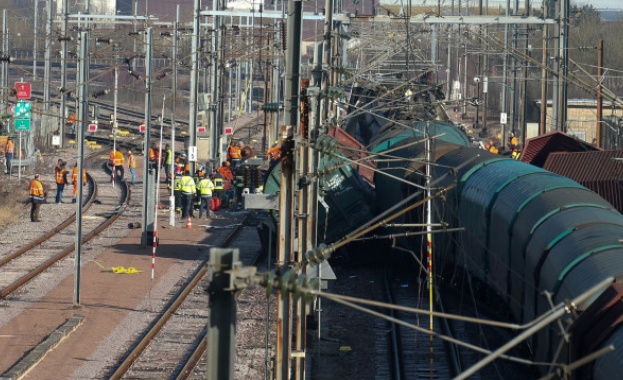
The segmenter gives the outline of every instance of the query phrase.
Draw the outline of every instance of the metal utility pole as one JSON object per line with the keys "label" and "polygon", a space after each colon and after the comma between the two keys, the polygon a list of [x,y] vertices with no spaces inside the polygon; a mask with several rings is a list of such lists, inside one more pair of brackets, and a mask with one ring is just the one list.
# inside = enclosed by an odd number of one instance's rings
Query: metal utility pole
{"label": "metal utility pole", "polygon": [[235,266],[240,264],[238,249],[225,249],[211,248],[210,253],[210,260],[208,265],[211,282],[209,286],[210,316],[207,328],[207,341],[206,354],[207,360],[206,379],[230,380],[234,378],[235,338],[236,304],[235,293],[229,288],[232,275],[230,272]]}
{"label": "metal utility pole", "polygon": [[66,99],[68,91],[67,90],[66,78],[67,74],[67,41],[71,39],[67,36],[68,30],[68,0],[62,0],[62,27],[61,34],[62,32],[61,43],[61,73],[60,90],[61,94],[60,99],[60,108],[59,113],[60,113],[58,129],[61,138],[59,148],[62,149],[64,144],[64,130],[66,118]]}
{"label": "metal utility pole", "polygon": [[596,140],[597,138],[596,144],[597,148],[602,146],[602,122],[603,114],[602,116],[603,108],[602,83],[603,81],[603,49],[604,43],[603,39],[598,39],[598,53],[597,76],[598,85],[597,88],[597,113]]}
{"label": "metal utility pole", "polygon": [[[172,82],[172,96],[173,102],[171,120],[171,147],[172,155],[171,164],[169,172],[172,173],[173,177],[169,179],[172,189],[175,179],[175,172],[174,168],[175,162],[174,158],[176,149],[175,146],[175,137],[177,102],[178,70],[177,71],[178,63],[178,48],[180,9],[179,3],[176,7],[176,19],[174,27],[173,41],[172,62],[173,77]],[[169,223],[171,226],[175,226],[175,196],[172,190],[169,197]]]}
{"label": "metal utility pole", "polygon": [[[546,134],[547,110],[548,102],[547,98],[548,88],[547,82],[548,80],[547,61],[549,56],[548,52],[549,24],[544,24],[543,27],[542,57],[541,82],[541,99],[540,122],[539,135]],[[551,8],[549,6],[549,1],[544,1],[543,3],[545,19],[551,18],[550,17]]]}
{"label": "metal utility pole", "polygon": [[38,0],[35,0],[34,3],[33,37],[33,72],[32,77],[33,81],[36,80],[37,63],[38,39],[38,7]]}
{"label": "metal utility pole", "polygon": [[[52,26],[54,14],[53,13],[53,6],[54,2],[51,0],[47,0],[47,12],[46,35],[45,41],[44,64],[44,78],[46,78],[44,81],[44,109],[48,112],[50,105],[50,81],[51,61],[51,50],[52,46],[51,41]],[[36,59],[34,65],[35,65],[34,72],[33,76],[36,76]],[[36,49],[35,51],[35,57],[36,55]]]}
{"label": "metal utility pole", "polygon": [[[293,259],[294,227],[293,222],[295,218],[294,196],[295,184],[295,160],[294,139],[298,123],[300,55],[302,16],[302,1],[289,1],[288,8],[286,52],[285,105],[284,109],[286,125],[282,135],[284,139],[282,146],[282,154],[286,154],[282,161],[280,193],[278,265],[284,271]],[[280,293],[277,298],[278,305],[276,354],[275,367],[275,380],[286,380],[290,378],[290,368],[292,320],[292,300],[290,295],[284,295]]]}
{"label": "metal utility pole", "polygon": [[[488,66],[488,55],[489,45],[487,44],[485,48],[484,58],[483,63],[483,72],[484,74],[482,78],[482,100],[480,103],[483,107],[482,117],[483,119],[482,125],[483,131],[487,131],[488,105],[488,78],[487,74]],[[488,32],[488,27],[485,26],[485,36]]]}
{"label": "metal utility pole", "polygon": [[[302,143],[298,151],[298,158],[297,162],[299,170],[301,176],[300,187],[298,194],[298,233],[297,262],[302,262],[305,253],[312,250],[314,246],[310,245],[312,214],[311,185],[316,182],[309,173],[314,171],[310,165],[310,149]],[[295,320],[296,324],[295,333],[295,348],[296,354],[294,359],[295,363],[295,379],[300,380],[305,380],[305,355],[304,355],[306,344],[306,306],[304,300],[300,299],[295,302],[296,317]],[[301,108],[299,135],[301,139],[311,142],[309,131],[309,122],[310,104],[306,93],[309,85],[309,80],[303,80],[301,91],[302,96],[300,110]],[[306,272],[306,264],[302,269],[303,274]]]}
{"label": "metal utility pole", "polygon": [[[216,165],[220,164],[221,153],[220,138],[222,125],[220,101],[221,93],[221,74],[222,52],[221,45],[224,44],[224,25],[222,25],[223,16],[214,16],[213,20],[214,22],[213,26],[214,30],[212,36],[212,50],[218,53],[213,55],[211,86],[211,105],[210,109],[211,115],[211,121],[210,130],[212,154],[211,157],[214,161]],[[214,10],[221,10],[226,7],[222,4],[223,0],[216,0],[212,2]]]}
{"label": "metal utility pole", "polygon": [[446,68],[447,66],[446,73],[446,90],[447,98],[450,99],[453,93],[452,79],[451,74],[452,70],[451,69],[453,65],[452,52],[452,48],[453,38],[452,38],[454,26],[450,26],[450,31],[447,35],[447,59]]}
{"label": "metal utility pole", "polygon": [[78,96],[79,102],[79,117],[76,123],[78,149],[78,187],[76,207],[76,218],[75,261],[74,260],[75,268],[74,295],[73,306],[80,306],[80,283],[82,226],[82,194],[83,190],[82,181],[84,150],[84,143],[83,132],[88,121],[88,103],[87,99],[88,95],[88,32],[80,32],[79,76],[78,78],[79,92]]}
{"label": "metal utility pole", "polygon": [[[332,55],[331,36],[333,28],[333,0],[325,0],[325,17],[323,47],[322,71],[323,73],[322,90],[327,91],[332,84],[332,76],[330,71],[330,67],[332,62]],[[321,106],[321,125],[326,128],[325,124],[329,117],[330,100],[328,96],[325,96]]]}
{"label": "metal utility pole", "polygon": [[0,73],[0,102],[2,106],[0,111],[4,114],[7,113],[7,105],[6,101],[8,89],[8,68],[9,60],[8,62],[9,52],[8,46],[9,40],[7,22],[8,22],[7,15],[7,11],[5,8],[3,12],[2,45],[2,53],[4,56],[2,60],[2,70]]}
{"label": "metal utility pole", "polygon": [[567,129],[566,123],[567,119],[567,79],[569,64],[568,48],[569,42],[569,0],[560,0],[558,3],[560,7],[560,11],[558,19],[560,20],[559,31],[560,29],[559,48],[559,74],[558,79],[559,83],[558,90],[558,121],[559,129],[566,133]]}
{"label": "metal utility pole", "polygon": [[[198,87],[199,52],[200,32],[200,22],[201,0],[194,0],[193,31],[191,46],[191,62],[190,83],[189,106],[189,123],[188,127],[189,138],[188,155],[191,173],[195,173],[197,138],[197,133]],[[195,152],[194,156],[191,152]]]}
{"label": "metal utility pole", "polygon": [[156,172],[159,169],[157,164],[150,168],[149,154],[148,154],[151,144],[150,140],[151,126],[151,91],[152,77],[153,33],[152,28],[147,28],[145,34],[145,42],[146,46],[145,57],[145,111],[144,109],[145,118],[144,163],[143,177],[144,181],[142,217],[143,222],[142,227],[142,235],[141,246],[145,248],[150,240],[148,235],[153,233],[154,229],[155,192],[157,191]]}
{"label": "metal utility pole", "polygon": [[567,87],[566,78],[568,71],[568,17],[569,0],[561,0],[556,2],[556,13],[558,22],[557,26],[558,32],[558,46],[555,53],[556,67],[556,76],[554,85],[553,98],[552,121],[555,129],[566,132],[566,121]]}
{"label": "metal utility pole", "polygon": [[[480,93],[480,83],[482,80],[482,44],[482,24],[478,28],[478,67],[476,73],[476,127],[478,128],[481,126],[480,121],[480,106],[481,102]],[[478,14],[482,16],[482,0],[479,0],[478,5]],[[485,129],[483,132],[487,131]]]}
{"label": "metal utility pole", "polygon": [[[511,112],[511,132],[516,134],[517,124],[517,98],[518,94],[517,85],[517,73],[518,67],[517,60],[513,54],[512,61],[512,87]],[[512,43],[513,51],[517,51],[518,43],[518,30],[516,25],[513,25],[513,41]]]}
{"label": "metal utility pole", "polygon": [[[116,137],[118,125],[117,124],[117,116],[118,94],[118,69],[116,66],[113,71],[114,81],[113,104],[113,119],[112,130],[113,134],[115,137],[115,143],[116,141]],[[115,146],[114,149],[116,148]]]}
{"label": "metal utility pole", "polygon": [[[503,113],[507,113],[508,106],[507,94],[509,90],[507,73],[508,71],[508,51],[502,56],[503,62],[503,66],[502,73],[503,77],[502,82],[502,88],[501,111]],[[505,23],[504,30],[504,43],[508,44],[509,25]],[[507,129],[503,123],[501,130],[502,137],[502,141],[506,141]],[[510,15],[510,0],[507,0],[506,5],[506,10],[505,15],[508,16]]]}
{"label": "metal utility pole", "polygon": [[521,121],[522,119],[521,128],[521,138],[524,142],[527,132],[527,122],[528,88],[528,79],[530,66],[530,62],[527,57],[531,57],[531,51],[529,42],[530,30],[527,25],[526,33],[525,52],[526,58],[524,61],[524,70],[523,91],[522,108]]}

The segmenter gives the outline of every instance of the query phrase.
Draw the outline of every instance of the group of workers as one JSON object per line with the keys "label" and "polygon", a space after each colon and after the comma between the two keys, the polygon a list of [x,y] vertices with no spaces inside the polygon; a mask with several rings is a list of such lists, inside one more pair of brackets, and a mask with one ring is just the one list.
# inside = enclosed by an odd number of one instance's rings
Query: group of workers
{"label": "group of workers", "polygon": [[[56,185],[56,195],[55,200],[56,204],[62,204],[63,194],[66,184],[73,184],[72,203],[76,203],[80,177],[78,169],[78,163],[76,162],[71,173],[71,183],[69,179],[69,171],[67,168],[67,162],[59,159],[55,168],[54,176]],[[40,205],[46,203],[47,193],[41,181],[40,174],[35,174],[29,185],[29,201],[31,204],[31,222],[40,222]],[[84,169],[81,178],[83,185],[86,185],[87,177],[86,169]]]}
{"label": "group of workers", "polygon": [[[515,134],[511,132],[508,139],[508,146],[510,153],[511,158],[516,159],[514,160],[519,160],[520,156],[521,156],[521,152],[518,139]],[[498,155],[501,151],[497,148],[493,139],[489,139],[484,145],[485,150]]]}
{"label": "group of workers", "polygon": [[198,218],[201,219],[205,210],[205,217],[208,218],[212,216],[211,211],[217,211],[220,206],[220,200],[215,190],[217,190],[215,185],[210,178],[210,174],[197,170],[196,177],[191,176],[190,170],[184,170],[183,174],[176,176],[173,182],[173,192],[175,200],[176,211],[181,212],[181,220],[182,222],[189,218],[194,218],[194,213],[195,205],[198,206],[199,215]]}
{"label": "group of workers", "polygon": [[149,170],[157,175],[159,169],[163,168],[165,172],[165,182],[170,184],[171,178],[170,168],[173,161],[173,154],[169,144],[166,144],[162,150],[162,152],[158,145],[154,143],[149,149],[148,152]]}
{"label": "group of workers", "polygon": [[[67,163],[61,159],[59,159],[55,168],[55,180],[57,187],[56,200],[55,198],[57,204],[62,204],[63,190],[64,192],[65,185],[71,183],[73,187],[72,198],[72,203],[76,203],[76,200],[79,183],[78,182],[79,175],[78,172],[78,165],[77,161],[74,165],[71,176],[71,182],[68,180],[69,170],[67,170]],[[83,168],[82,179],[83,185],[86,185],[87,178],[86,169]]]}
{"label": "group of workers", "polygon": [[[194,216],[195,206],[199,212],[199,218],[212,216],[212,211],[218,210],[222,202],[228,206],[241,199],[244,185],[243,171],[235,169],[243,157],[243,141],[230,145],[226,160],[210,174],[201,164],[192,177],[190,170],[190,165],[184,151],[174,160],[169,144],[165,144],[162,154],[156,143],[150,147],[148,153],[149,169],[157,172],[160,168],[164,168],[165,174],[165,180],[174,194],[176,211],[181,212],[181,220]],[[112,170],[112,181],[124,181],[125,167],[131,172],[131,184],[136,183],[136,168],[137,162],[132,150],[127,149],[127,158],[120,149],[114,148],[110,153],[109,157]],[[77,161],[74,166],[70,181],[66,162],[60,158],[55,168],[55,181],[57,186],[56,199],[56,204],[62,204],[65,185],[71,182],[73,186],[72,203],[76,203],[79,176]],[[36,174],[30,183],[31,222],[40,222],[39,212],[41,204],[46,202],[47,194],[41,181],[40,174]],[[270,160],[271,164],[280,159],[281,155],[280,148],[276,142],[266,153],[266,158]],[[4,153],[7,160],[7,165],[9,172],[13,149],[12,139],[9,139],[10,144],[6,144]],[[83,170],[82,181],[86,185],[86,170]],[[174,163],[174,173],[170,172],[172,163]]]}

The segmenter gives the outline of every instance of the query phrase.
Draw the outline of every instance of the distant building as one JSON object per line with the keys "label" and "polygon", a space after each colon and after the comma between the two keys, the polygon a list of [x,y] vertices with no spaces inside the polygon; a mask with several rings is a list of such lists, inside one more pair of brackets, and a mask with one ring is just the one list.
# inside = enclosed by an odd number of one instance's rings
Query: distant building
{"label": "distant building", "polygon": [[[116,13],[117,5],[117,0],[90,0],[90,6],[89,13],[93,14],[104,15],[113,15]],[[68,14],[75,14],[80,13],[82,14],[86,12],[85,5],[86,2],[83,0],[67,0],[67,10]],[[62,14],[63,1],[56,1],[57,14]]]}
{"label": "distant building", "polygon": [[[180,0],[176,1],[166,0],[90,0],[90,9],[88,13],[102,15],[122,15],[127,16],[134,15],[135,11],[138,15],[142,16],[146,14],[156,17],[163,21],[174,21],[178,3],[180,7],[181,14],[192,12],[192,8],[194,0]],[[86,0],[68,0],[68,13],[71,14],[85,13]],[[62,14],[62,7],[63,1],[56,1],[57,14]]]}
{"label": "distant building", "polygon": [[[596,117],[597,101],[593,99],[569,99],[567,106],[567,124],[565,129],[569,135],[572,135],[586,142],[591,143],[597,138],[597,121]],[[613,106],[612,102],[608,101],[603,101],[603,105],[602,112],[604,121],[601,121],[602,137],[602,143],[617,137],[608,134],[612,129],[612,125],[605,122],[613,117],[618,118],[623,117],[623,110],[618,106]],[[552,103],[550,99],[547,105],[547,119],[551,121],[553,116],[552,111]],[[540,100],[534,103],[540,110],[541,106]],[[552,130],[551,126],[548,126],[548,132]],[[615,135],[619,135],[618,131]]]}

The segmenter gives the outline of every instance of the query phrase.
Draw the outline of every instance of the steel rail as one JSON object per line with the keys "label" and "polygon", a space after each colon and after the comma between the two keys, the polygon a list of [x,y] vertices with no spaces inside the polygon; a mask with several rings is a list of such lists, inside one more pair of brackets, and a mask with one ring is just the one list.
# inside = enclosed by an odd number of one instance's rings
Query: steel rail
{"label": "steel rail", "polygon": [[[0,267],[1,267],[30,250],[36,246],[49,239],[53,236],[59,233],[73,223],[76,219],[76,215],[74,213],[73,215],[51,230],[43,235],[0,260]],[[97,189],[93,177],[87,172],[87,180],[93,184],[92,189],[89,194],[89,198],[83,207],[83,211],[88,210],[92,205],[97,195]]]}
{"label": "steel rail", "polygon": [[[392,361],[390,372],[393,380],[400,380],[404,377],[402,361],[402,358],[400,354],[401,350],[401,342],[398,330],[398,326],[396,323],[390,322],[391,326],[390,341],[390,349]],[[395,304],[396,300],[390,285],[389,267],[386,264],[383,277],[383,286],[387,302],[391,304]],[[396,309],[389,309],[388,312],[392,318],[396,318]]]}
{"label": "steel rail", "polygon": [[[53,257],[45,261],[27,274],[5,288],[0,293],[0,299],[3,299],[24,285],[51,266],[71,253],[75,250],[75,245],[69,246]],[[85,244],[92,239],[118,219],[123,212],[123,208],[121,211],[111,216],[101,224],[82,238],[81,244]],[[88,204],[89,208],[94,203],[97,193],[97,185],[93,179],[93,196]],[[125,197],[119,204],[123,204],[127,202],[129,193],[125,182],[121,182],[125,185]],[[76,216],[74,214],[73,219],[68,225],[75,221]]]}
{"label": "steel rail", "polygon": [[[193,370],[198,364],[201,359],[207,348],[207,329],[204,328],[201,332],[198,338],[198,343],[192,350],[192,352],[178,373],[171,377],[176,380],[183,380],[187,379],[191,375]],[[259,252],[254,258],[250,265],[255,266],[259,260],[262,255]],[[226,241],[228,242],[227,245],[229,245],[233,240],[230,235]]]}
{"label": "steel rail", "polygon": [[[150,343],[154,339],[196,286],[199,282],[207,273],[207,258],[201,262],[196,270],[178,292],[172,297],[162,313],[152,323],[145,334],[143,334],[133,346],[132,350],[128,352],[116,368],[113,373],[106,377],[110,380],[114,380],[121,379],[128,371],[137,358],[141,356]],[[229,246],[242,230],[244,223],[235,227],[219,246],[222,248]],[[196,362],[190,364],[190,359],[183,368],[181,372],[182,374],[188,366],[192,372],[192,369],[200,359],[201,355],[195,359],[195,355],[190,355]],[[205,339],[198,339],[198,346],[201,346]],[[197,351],[196,347],[193,351]]]}

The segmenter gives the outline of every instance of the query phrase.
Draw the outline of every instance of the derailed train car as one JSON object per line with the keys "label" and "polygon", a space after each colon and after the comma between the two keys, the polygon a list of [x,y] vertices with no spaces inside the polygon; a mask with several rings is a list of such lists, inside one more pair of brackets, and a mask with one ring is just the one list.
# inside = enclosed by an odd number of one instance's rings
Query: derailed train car
{"label": "derailed train car", "polygon": [[[552,307],[543,293],[548,292],[554,305],[572,299],[609,277],[619,280],[623,274],[623,216],[600,196],[571,180],[531,165],[473,148],[471,141],[461,130],[443,120],[427,122],[396,111],[396,107],[391,110],[399,113],[392,116],[387,112],[379,117],[372,117],[367,112],[347,120],[346,130],[374,155],[377,168],[389,175],[375,174],[373,198],[367,190],[350,192],[348,196],[340,197],[340,193],[326,195],[337,209],[357,210],[362,204],[366,213],[357,213],[348,219],[348,213],[334,214],[318,229],[334,231],[325,241],[335,240],[375,213],[381,213],[420,189],[426,180],[424,175],[425,157],[431,156],[431,178],[435,188],[441,188],[454,182],[456,186],[434,202],[435,221],[446,227],[464,229],[458,232],[433,235],[438,269],[444,265],[462,268],[501,298],[515,321],[525,323],[533,321]],[[559,324],[545,328],[529,339],[535,361],[564,363],[594,352],[578,347],[589,340],[591,351],[613,344],[616,350],[581,368],[578,378],[603,379],[623,378],[623,286],[616,301],[599,301],[574,306],[576,312],[598,321],[595,325],[581,329],[570,325],[573,332],[570,344],[563,341]],[[356,190],[362,181],[351,167],[341,174]],[[419,210],[405,215],[395,223],[423,222],[423,213]],[[397,241],[411,251],[417,251],[421,242],[416,237]],[[378,108],[377,99],[366,93],[367,105]],[[278,177],[274,171],[272,179],[273,193],[277,191]],[[433,137],[430,152],[426,152],[425,142],[427,136]],[[584,311],[597,305],[597,310]],[[340,161],[339,156],[330,159]]]}
{"label": "derailed train car", "polygon": [[[446,184],[454,180],[457,186],[449,192],[443,203],[446,207],[445,222],[465,229],[439,243],[454,253],[454,262],[465,268],[471,275],[490,287],[505,301],[515,321],[528,323],[551,308],[544,292],[550,292],[554,304],[576,297],[610,276],[618,278],[623,274],[623,216],[601,197],[573,181],[531,165],[475,149],[461,148],[444,154],[435,159],[434,176],[440,177],[451,172],[454,179],[446,175]],[[537,361],[546,362],[555,360],[566,361],[569,357],[569,346],[561,343],[562,338],[558,324],[539,331],[530,341]],[[598,360],[587,378],[602,379],[623,378],[622,354],[623,334],[617,328],[601,338],[605,345],[614,343],[617,351],[607,354]],[[578,312],[586,309],[587,305],[578,305]]]}
{"label": "derailed train car", "polygon": [[[319,193],[320,198],[317,217],[318,223],[317,229],[319,242],[332,242],[355,229],[365,222],[371,219],[375,212],[373,206],[374,192],[372,184],[366,181],[367,174],[362,174],[356,164],[348,165],[343,165],[343,158],[355,158],[360,154],[351,152],[361,149],[343,149],[335,155],[320,154],[318,165],[318,171],[322,173],[319,177]],[[277,194],[280,190],[281,163],[278,163],[270,168],[265,181],[264,194]],[[349,137],[337,131],[332,131],[332,135],[343,142]],[[267,240],[265,237],[268,232],[268,226],[264,225],[260,235],[265,244]],[[278,220],[278,212],[273,212],[270,216],[276,223]],[[360,144],[355,147],[356,142],[351,139],[350,144],[355,148],[361,148]]]}

